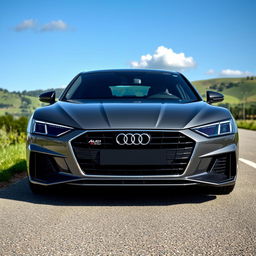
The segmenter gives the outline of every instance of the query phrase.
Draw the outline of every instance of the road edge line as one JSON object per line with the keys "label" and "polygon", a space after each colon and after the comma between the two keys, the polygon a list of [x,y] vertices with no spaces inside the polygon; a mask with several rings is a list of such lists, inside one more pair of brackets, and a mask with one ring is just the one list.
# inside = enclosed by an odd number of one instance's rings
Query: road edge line
{"label": "road edge line", "polygon": [[239,158],[240,161],[256,169],[256,163],[253,162],[249,160],[241,158]]}

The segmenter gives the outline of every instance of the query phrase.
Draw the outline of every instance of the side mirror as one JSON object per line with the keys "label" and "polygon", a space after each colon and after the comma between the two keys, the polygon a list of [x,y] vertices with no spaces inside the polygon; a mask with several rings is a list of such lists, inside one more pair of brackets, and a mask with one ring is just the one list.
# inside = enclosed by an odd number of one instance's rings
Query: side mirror
{"label": "side mirror", "polygon": [[39,100],[42,102],[44,102],[52,104],[55,102],[55,91],[50,91],[48,92],[43,93],[39,96]]}
{"label": "side mirror", "polygon": [[223,101],[224,99],[224,95],[220,93],[212,91],[207,91],[207,101],[209,104]]}

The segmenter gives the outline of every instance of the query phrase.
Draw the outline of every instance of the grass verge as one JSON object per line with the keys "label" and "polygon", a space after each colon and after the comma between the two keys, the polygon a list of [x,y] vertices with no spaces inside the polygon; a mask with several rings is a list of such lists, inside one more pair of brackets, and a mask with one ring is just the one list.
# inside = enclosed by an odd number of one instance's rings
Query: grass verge
{"label": "grass verge", "polygon": [[256,130],[256,120],[237,120],[236,123],[237,121],[238,128],[240,128],[252,130]]}
{"label": "grass verge", "polygon": [[1,155],[0,162],[0,182],[3,181],[9,181],[14,174],[16,173],[20,173],[26,170],[26,166],[25,153],[26,155],[25,143],[21,143],[19,144],[11,145],[4,148],[0,148],[0,157]]}

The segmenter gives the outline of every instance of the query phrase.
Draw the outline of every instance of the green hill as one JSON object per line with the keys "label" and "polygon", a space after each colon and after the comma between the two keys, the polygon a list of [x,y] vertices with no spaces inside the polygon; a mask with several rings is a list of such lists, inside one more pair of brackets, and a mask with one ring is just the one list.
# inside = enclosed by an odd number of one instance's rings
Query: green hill
{"label": "green hill", "polygon": [[[219,78],[206,80],[202,80],[191,82],[197,89],[201,95],[205,98],[206,91],[209,90],[217,91],[224,94],[225,97],[224,104],[227,103],[233,105],[245,102],[248,103],[256,103],[256,77],[252,77],[248,78]],[[42,106],[42,103],[38,100],[38,96],[42,93],[54,89],[43,90],[39,90],[16,92],[10,92],[4,89],[0,89],[0,115],[7,113],[17,116],[28,116],[38,107]],[[60,88],[56,88],[56,94],[58,98],[60,94],[64,89]]]}
{"label": "green hill", "polygon": [[192,82],[202,96],[205,98],[206,89],[207,90],[212,90],[217,91],[225,95],[225,99],[223,103],[236,104],[246,101],[248,103],[256,102],[256,79],[255,77],[251,77],[249,78],[223,78],[204,80],[196,81]]}
{"label": "green hill", "polygon": [[24,95],[20,93],[16,93],[10,92],[6,90],[0,89],[0,115],[3,115],[7,113],[11,114],[15,116],[30,116],[34,109],[41,106],[41,104],[38,99],[38,98],[25,95]]}
{"label": "green hill", "polygon": [[56,97],[58,98],[61,94],[63,92],[64,88],[50,88],[46,90],[39,89],[37,90],[25,91],[27,90],[20,92],[24,95],[35,97],[39,97],[39,95],[47,91],[52,91],[53,89],[56,93]]}
{"label": "green hill", "polygon": [[8,90],[0,88],[0,115],[11,114],[17,117],[20,116],[25,116],[29,117],[35,109],[43,105],[44,104],[39,101],[38,97],[41,93],[52,90],[56,90],[56,96],[59,97],[59,96],[64,89],[59,88],[55,89],[41,90],[26,91],[18,92],[9,92]]}

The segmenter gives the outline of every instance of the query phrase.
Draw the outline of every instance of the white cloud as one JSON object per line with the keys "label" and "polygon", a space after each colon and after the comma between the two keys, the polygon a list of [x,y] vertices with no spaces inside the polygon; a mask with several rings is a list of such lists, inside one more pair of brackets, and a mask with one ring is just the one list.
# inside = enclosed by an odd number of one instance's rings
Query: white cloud
{"label": "white cloud", "polygon": [[220,75],[223,76],[247,76],[252,75],[252,73],[247,71],[234,70],[228,69],[223,69],[225,70],[221,70]]}
{"label": "white cloud", "polygon": [[19,32],[31,29],[35,29],[35,31],[45,32],[50,31],[65,31],[69,29],[69,26],[62,20],[55,20],[51,21],[48,23],[41,26],[40,27],[34,19],[29,19],[23,21],[19,24],[14,27],[13,29],[17,32]]}
{"label": "white cloud", "polygon": [[25,20],[23,21],[19,24],[14,27],[14,29],[16,32],[20,32],[25,30],[32,29],[36,27],[36,21],[32,19],[27,19],[29,20]]}
{"label": "white cloud", "polygon": [[211,75],[215,74],[215,70],[213,69],[209,69],[206,73],[207,75]]}
{"label": "white cloud", "polygon": [[64,31],[68,29],[68,26],[64,21],[60,20],[55,20],[57,21],[52,21],[44,25],[40,28],[40,31],[44,32],[49,31]]}
{"label": "white cloud", "polygon": [[160,69],[162,69],[178,71],[186,69],[195,67],[196,63],[193,58],[194,57],[186,57],[184,53],[175,53],[171,48],[167,48],[163,46],[159,46],[156,50],[154,54],[152,55],[149,54],[141,56],[140,60],[131,62],[131,67],[136,68]]}

